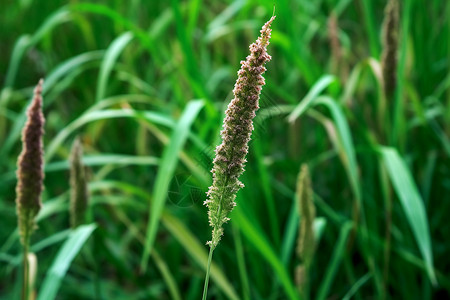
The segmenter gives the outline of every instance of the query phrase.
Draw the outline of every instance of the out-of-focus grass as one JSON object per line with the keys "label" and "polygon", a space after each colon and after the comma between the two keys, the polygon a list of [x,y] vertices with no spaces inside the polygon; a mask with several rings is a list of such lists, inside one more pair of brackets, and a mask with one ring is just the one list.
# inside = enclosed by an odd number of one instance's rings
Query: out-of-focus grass
{"label": "out-of-focus grass", "polygon": [[[58,252],[77,233],[69,233],[67,164],[72,138],[80,134],[85,150],[84,161],[89,168],[93,212],[96,229],[62,276],[56,298],[97,299],[200,299],[207,257],[207,247],[202,245],[211,236],[203,203],[211,178],[209,171],[221,128],[223,112],[230,99],[236,73],[260,27],[273,12],[274,1],[138,1],[103,1],[94,4],[77,1],[17,1],[2,4],[0,43],[0,219],[0,299],[16,299],[20,289],[20,248],[16,228],[14,174],[25,110],[34,85],[40,77],[45,77],[44,95],[46,170],[44,202],[32,248],[38,259],[37,293],[50,287],[45,280],[59,263]],[[445,271],[450,269],[447,215],[450,210],[450,108],[450,26],[448,1],[401,0],[397,90],[392,103],[382,97],[380,29],[386,2],[380,0],[300,1],[276,1],[269,65],[243,181],[246,186],[238,195],[238,206],[232,216],[211,271],[210,298],[218,299],[299,299],[294,280],[294,269],[298,262],[295,252],[298,217],[293,194],[300,163],[307,163],[311,169],[320,238],[311,268],[309,287],[311,298],[350,298],[434,299],[450,294],[450,279]],[[336,16],[338,49],[332,49],[329,19]],[[393,215],[389,242],[385,233],[389,212]]]}

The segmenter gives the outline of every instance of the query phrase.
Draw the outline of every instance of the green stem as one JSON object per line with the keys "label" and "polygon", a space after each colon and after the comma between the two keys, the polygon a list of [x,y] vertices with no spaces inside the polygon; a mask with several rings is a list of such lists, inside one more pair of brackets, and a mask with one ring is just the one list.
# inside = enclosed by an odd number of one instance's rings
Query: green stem
{"label": "green stem", "polygon": [[367,0],[361,0],[362,4],[363,13],[364,17],[364,21],[366,26],[367,33],[369,37],[369,41],[370,51],[372,57],[377,58],[378,56],[379,51],[378,46],[378,40],[373,18],[374,13],[374,10],[372,6],[371,1]]}
{"label": "green stem", "polygon": [[28,300],[29,298],[29,277],[28,258],[28,247],[29,249],[28,243],[29,245],[28,238],[25,242],[24,248],[23,259],[23,281],[22,296],[22,300]]}
{"label": "green stem", "polygon": [[234,231],[235,243],[236,255],[238,267],[242,284],[243,294],[243,299],[248,300],[250,300],[250,292],[248,276],[245,265],[244,249],[243,248],[241,236],[238,227],[233,223],[232,222],[233,233]]}
{"label": "green stem", "polygon": [[208,260],[207,265],[206,275],[204,284],[203,295],[202,299],[205,300],[206,300],[207,296],[208,287],[210,274],[210,269],[212,260],[213,252],[215,248],[216,247],[212,246],[210,248]]}
{"label": "green stem", "polygon": [[403,5],[403,9],[401,15],[401,33],[400,48],[397,71],[397,85],[394,96],[395,101],[394,106],[394,113],[392,127],[392,139],[390,144],[397,147],[400,153],[404,152],[404,147],[406,127],[406,122],[405,118],[403,100],[405,76],[406,56],[410,22],[410,14],[412,3],[414,1],[406,0]]}

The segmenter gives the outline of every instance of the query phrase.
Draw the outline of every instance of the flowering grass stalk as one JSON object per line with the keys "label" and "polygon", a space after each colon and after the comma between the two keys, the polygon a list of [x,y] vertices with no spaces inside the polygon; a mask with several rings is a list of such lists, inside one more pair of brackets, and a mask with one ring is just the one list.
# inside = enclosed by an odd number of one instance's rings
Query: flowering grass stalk
{"label": "flowering grass stalk", "polygon": [[85,216],[88,205],[88,196],[87,182],[85,170],[84,166],[82,162],[83,148],[79,138],[76,138],[72,146],[70,158],[70,183],[71,187],[70,202],[70,209],[71,225],[73,229],[85,222]]}
{"label": "flowering grass stalk", "polygon": [[35,227],[35,217],[38,213],[41,207],[41,193],[43,189],[43,181],[44,177],[43,168],[43,144],[42,139],[44,131],[43,129],[45,121],[42,112],[42,90],[43,80],[41,79],[35,89],[32,101],[27,111],[27,121],[22,132],[22,142],[23,148],[18,160],[16,195],[16,201],[18,220],[18,225],[20,238],[23,248],[23,256],[24,280],[22,294],[22,299],[28,299],[29,291],[28,284],[29,280],[28,271],[28,263],[27,259],[28,255],[30,237]]}
{"label": "flowering grass stalk", "polygon": [[313,228],[315,216],[315,207],[313,201],[313,192],[311,186],[311,181],[308,168],[305,163],[301,168],[297,183],[297,197],[300,219],[300,226],[297,251],[298,256],[301,260],[301,264],[296,269],[296,282],[300,293],[303,299],[309,299],[309,270],[313,259],[315,248],[314,228]]}
{"label": "flowering grass stalk", "polygon": [[[399,4],[398,0],[389,0],[385,8],[385,14],[382,31],[382,38],[383,50],[381,60],[383,79],[383,89],[385,101],[387,101],[389,106],[388,111],[394,112],[391,118],[388,114],[387,124],[395,124],[395,106],[394,102],[395,98],[395,92],[397,85],[397,67],[398,59],[399,37]],[[384,252],[384,269],[383,273],[384,289],[384,293],[386,293],[386,288],[389,277],[389,270],[391,246],[392,211],[392,205],[393,207],[391,192],[389,191],[385,198],[386,221],[385,232],[385,236],[386,240]],[[394,137],[391,137],[391,142],[395,141]]]}
{"label": "flowering grass stalk", "polygon": [[262,75],[266,70],[265,63],[271,60],[271,56],[267,54],[266,49],[269,44],[271,32],[271,25],[275,17],[274,15],[262,28],[260,36],[255,43],[250,45],[250,54],[245,61],[241,61],[241,68],[238,72],[238,77],[233,92],[234,98],[228,106],[221,133],[222,143],[215,149],[216,155],[212,165],[213,183],[207,194],[208,198],[204,203],[208,208],[209,223],[212,228],[212,239],[207,243],[210,247],[208,262],[203,295],[203,299],[206,299],[209,279],[209,272],[213,253],[223,234],[223,224],[229,220],[228,215],[235,206],[236,193],[244,186],[238,179],[244,171],[248,146],[253,128],[253,120],[259,107],[259,100],[262,86],[266,83]]}
{"label": "flowering grass stalk", "polygon": [[399,5],[398,0],[389,0],[385,9],[385,16],[382,31],[382,38],[383,50],[381,60],[383,79],[383,86],[385,97],[392,102],[393,93],[394,94],[397,82],[397,54],[398,50],[399,20]]}

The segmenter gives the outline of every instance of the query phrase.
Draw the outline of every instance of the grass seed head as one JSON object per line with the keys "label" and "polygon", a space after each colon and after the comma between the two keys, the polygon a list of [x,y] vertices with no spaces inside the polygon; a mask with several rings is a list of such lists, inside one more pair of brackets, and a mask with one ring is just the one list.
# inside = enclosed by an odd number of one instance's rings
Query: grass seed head
{"label": "grass seed head", "polygon": [[70,183],[71,187],[70,202],[70,206],[71,226],[74,228],[84,223],[85,219],[85,216],[88,204],[88,196],[87,182],[85,168],[82,162],[83,150],[82,145],[79,138],[76,138],[72,146],[70,158]]}
{"label": "grass seed head", "polygon": [[399,26],[399,5],[398,0],[388,0],[385,11],[385,16],[382,31],[382,39],[383,49],[381,61],[382,67],[384,87],[384,93],[387,98],[391,98],[395,90],[397,79],[397,61]]}
{"label": "grass seed head", "polygon": [[244,186],[238,179],[244,170],[248,146],[253,128],[253,120],[259,107],[259,100],[262,87],[265,83],[262,75],[266,70],[264,64],[272,59],[266,52],[271,34],[271,24],[275,17],[273,16],[261,29],[261,34],[255,43],[250,45],[250,54],[245,61],[241,61],[241,68],[238,72],[238,77],[233,92],[234,98],[228,106],[221,133],[222,142],[215,150],[216,155],[213,164],[213,183],[207,194],[208,198],[204,203],[208,208],[209,223],[213,227],[212,238],[208,243],[211,247],[215,248],[219,242],[223,233],[223,224],[229,220],[228,215],[235,205],[236,192]]}
{"label": "grass seed head", "polygon": [[43,189],[43,181],[44,177],[43,168],[43,143],[42,139],[44,132],[44,126],[45,120],[42,111],[42,90],[43,80],[41,79],[35,89],[32,101],[27,111],[27,121],[22,132],[22,151],[18,159],[17,181],[16,192],[16,200],[19,232],[22,244],[27,247],[29,242],[29,238],[35,226],[34,219],[41,207],[41,193]]}
{"label": "grass seed head", "polygon": [[307,165],[302,165],[297,184],[297,196],[299,211],[301,217],[300,226],[300,231],[297,251],[299,256],[305,265],[309,266],[313,257],[315,248],[314,230],[313,228],[315,216],[315,208],[312,197],[313,193],[311,187],[311,181]]}

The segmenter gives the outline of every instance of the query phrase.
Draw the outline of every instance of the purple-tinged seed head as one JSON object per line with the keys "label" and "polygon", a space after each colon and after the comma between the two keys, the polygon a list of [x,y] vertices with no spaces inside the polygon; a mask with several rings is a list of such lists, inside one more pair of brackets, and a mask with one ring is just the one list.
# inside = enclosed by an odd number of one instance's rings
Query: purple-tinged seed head
{"label": "purple-tinged seed head", "polygon": [[35,226],[34,219],[41,207],[41,193],[43,189],[43,181],[44,177],[43,168],[43,144],[42,139],[44,132],[44,126],[45,120],[42,111],[42,91],[43,79],[41,79],[35,89],[32,101],[27,111],[27,120],[22,132],[22,151],[18,159],[17,181],[16,192],[16,200],[19,232],[22,244],[28,248],[29,238]]}
{"label": "purple-tinged seed head", "polygon": [[212,240],[207,243],[214,249],[219,242],[223,233],[223,224],[228,220],[227,215],[236,205],[234,201],[238,190],[244,186],[238,179],[244,170],[248,146],[253,128],[253,119],[258,108],[261,89],[265,82],[262,75],[266,70],[264,64],[270,60],[271,56],[267,54],[266,49],[269,44],[271,32],[271,24],[275,18],[274,15],[262,28],[260,37],[249,47],[250,52],[245,61],[240,61],[241,69],[237,72],[238,77],[233,90],[234,97],[228,106],[221,133],[222,142],[216,149],[216,156],[213,162],[213,183],[207,193],[208,198],[204,203],[208,208],[209,223],[213,227]]}

